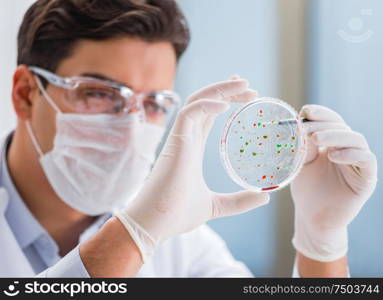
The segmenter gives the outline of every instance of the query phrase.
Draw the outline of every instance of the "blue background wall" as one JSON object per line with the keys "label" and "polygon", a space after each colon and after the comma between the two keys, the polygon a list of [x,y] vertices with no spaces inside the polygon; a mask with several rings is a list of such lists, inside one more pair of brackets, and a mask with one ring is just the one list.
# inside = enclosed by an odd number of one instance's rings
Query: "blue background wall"
{"label": "blue background wall", "polygon": [[[309,54],[307,64],[309,79],[308,100],[313,103],[325,105],[339,112],[353,129],[362,133],[366,136],[374,153],[378,156],[379,168],[382,168],[383,154],[383,126],[381,122],[383,113],[382,81],[383,59],[383,1],[379,0],[311,0],[309,8]],[[352,276],[383,276],[383,186],[380,180],[373,196],[367,203],[363,210],[350,226],[350,247],[349,257]],[[350,42],[352,37],[360,36],[370,31],[373,35],[356,43]],[[338,35],[340,30],[350,35],[344,38],[344,34]]]}

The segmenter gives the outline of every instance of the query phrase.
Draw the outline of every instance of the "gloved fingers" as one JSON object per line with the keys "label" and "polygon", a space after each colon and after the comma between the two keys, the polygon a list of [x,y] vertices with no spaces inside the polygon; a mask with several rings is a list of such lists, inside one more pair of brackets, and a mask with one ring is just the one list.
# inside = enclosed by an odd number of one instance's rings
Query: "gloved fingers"
{"label": "gloved fingers", "polygon": [[[238,95],[233,96],[229,99],[226,99],[222,101],[237,102],[248,102],[256,99],[258,95],[258,92],[254,90],[250,89],[249,89],[244,92]],[[208,129],[213,125],[212,120],[214,120],[214,117],[209,117],[204,126]]]}
{"label": "gloved fingers", "polygon": [[371,175],[375,175],[377,167],[377,160],[375,155],[370,151],[366,149],[349,148],[343,149],[335,149],[337,148],[329,150],[328,155],[328,159],[333,162],[337,164],[353,165],[359,167],[362,174]]}
{"label": "gloved fingers", "polygon": [[303,127],[306,134],[309,135],[315,132],[331,129],[352,130],[349,126],[344,123],[331,122],[327,122],[309,121],[311,122],[307,122],[303,123]]}
{"label": "gloved fingers", "polygon": [[242,102],[240,103],[248,102],[254,100],[258,97],[258,93],[256,90],[250,89],[248,89],[241,94],[235,95],[224,99],[228,99],[228,101],[233,102]]}
{"label": "gloved fingers", "polygon": [[240,75],[237,74],[233,74],[235,75],[230,76],[229,80],[237,80],[241,78]]}
{"label": "gloved fingers", "polygon": [[248,90],[248,86],[249,84],[247,80],[243,79],[236,79],[234,80],[229,80],[221,82],[216,83],[208,86],[196,92],[189,97],[187,103],[190,103],[202,98],[206,98],[210,99],[219,100],[229,99],[234,96],[241,94]]}
{"label": "gloved fingers", "polygon": [[240,192],[226,194],[222,193],[213,193],[213,199],[212,218],[215,218],[227,216],[234,215],[246,212],[253,209],[264,205],[268,203],[270,199],[269,193],[258,193],[247,190],[239,191]]}
{"label": "gloved fingers", "polygon": [[316,158],[318,154],[318,148],[311,140],[311,136],[307,136],[307,141],[306,146],[307,150],[305,160],[305,164],[307,164],[311,162],[316,159]]}
{"label": "gloved fingers", "polygon": [[318,154],[318,148],[314,141],[312,139],[312,135],[317,132],[321,131],[332,130],[340,130],[351,131],[351,128],[344,123],[330,122],[325,122],[327,121],[322,122],[316,121],[309,121],[311,122],[307,122],[303,123],[303,127],[306,135],[307,135],[307,154],[305,160],[305,164],[307,164],[316,159],[316,158]]}
{"label": "gloved fingers", "polygon": [[337,113],[329,108],[328,108],[324,106],[312,104],[308,104],[310,105],[306,105],[301,108],[300,115],[302,118],[306,118],[311,121],[329,122],[344,123],[346,123],[345,122],[341,116]]}
{"label": "gloved fingers", "polygon": [[[232,98],[230,100],[233,102],[248,102],[256,99],[259,95],[258,91],[254,90],[249,88],[244,92],[238,95],[232,96]],[[241,77],[239,75],[235,74],[230,77],[229,80],[239,80]]]}
{"label": "gloved fingers", "polygon": [[[241,93],[242,94],[232,96],[229,100],[230,101],[237,102],[246,102],[254,100],[258,95],[258,92],[252,89],[248,89]],[[206,128],[209,132],[213,124],[215,117],[216,116],[209,116],[205,122],[204,127],[205,128]],[[237,74],[230,76],[229,80],[239,80],[242,78],[238,75]],[[227,100],[229,99],[220,99],[223,100]]]}
{"label": "gloved fingers", "polygon": [[190,134],[194,124],[199,124],[203,125],[206,121],[212,117],[224,112],[230,107],[229,103],[223,101],[208,99],[200,99],[188,104],[180,110],[176,119],[173,129],[172,134],[179,134],[186,135]]}
{"label": "gloved fingers", "polygon": [[363,135],[357,132],[353,131],[344,130],[338,129],[330,129],[316,132],[311,135],[311,141],[316,145],[322,147],[350,148],[369,149],[368,143]]}
{"label": "gloved fingers", "polygon": [[[230,100],[230,101],[237,102],[247,102],[256,99],[257,95],[257,91],[250,89],[249,89],[244,92],[236,96],[233,96]],[[216,116],[211,116],[207,118],[203,126],[209,133],[213,124],[215,117]]]}

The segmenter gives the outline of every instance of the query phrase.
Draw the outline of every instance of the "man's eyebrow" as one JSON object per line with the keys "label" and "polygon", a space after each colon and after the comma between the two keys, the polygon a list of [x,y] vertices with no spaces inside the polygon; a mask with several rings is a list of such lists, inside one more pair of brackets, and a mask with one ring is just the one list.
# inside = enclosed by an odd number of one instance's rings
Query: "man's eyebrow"
{"label": "man's eyebrow", "polygon": [[117,84],[123,86],[127,87],[131,89],[132,88],[128,85],[126,85],[126,84],[109,77],[108,76],[97,73],[81,73],[80,76],[85,77],[90,77],[98,79],[103,80],[109,81]]}

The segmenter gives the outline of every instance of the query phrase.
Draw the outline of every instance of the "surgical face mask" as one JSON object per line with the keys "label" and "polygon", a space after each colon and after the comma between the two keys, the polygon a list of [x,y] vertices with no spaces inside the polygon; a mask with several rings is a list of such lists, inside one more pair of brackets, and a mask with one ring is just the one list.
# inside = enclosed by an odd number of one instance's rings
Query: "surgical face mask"
{"label": "surgical face mask", "polygon": [[93,216],[112,211],[126,205],[137,193],[142,186],[148,174],[155,159],[155,152],[164,133],[164,128],[159,126],[140,121],[139,113],[128,114],[123,116],[100,114],[91,115],[62,113],[44,89],[38,77],[36,77],[37,84],[44,97],[57,112],[56,117],[56,134],[53,149],[44,155],[28,121],[26,125],[33,144],[40,156],[40,162],[46,176],[57,195],[67,204],[73,208],[85,214]]}

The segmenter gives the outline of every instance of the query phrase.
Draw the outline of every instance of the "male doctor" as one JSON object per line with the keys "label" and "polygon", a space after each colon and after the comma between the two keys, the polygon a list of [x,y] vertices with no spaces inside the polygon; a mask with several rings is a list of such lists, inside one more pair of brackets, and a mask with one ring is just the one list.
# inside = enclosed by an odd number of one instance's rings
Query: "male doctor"
{"label": "male doctor", "polygon": [[[268,194],[245,191],[223,195],[209,190],[203,179],[202,164],[206,139],[217,115],[227,110],[230,102],[247,102],[255,97],[246,80],[238,77],[206,87],[189,97],[172,122],[172,112],[179,106],[179,99],[172,90],[178,60],[186,48],[189,40],[189,32],[184,18],[174,0],[37,0],[27,12],[18,34],[18,65],[13,78],[12,100],[18,119],[17,128],[2,140],[0,155],[0,276],[89,277],[163,276],[180,277],[253,276],[243,264],[233,259],[221,238],[204,224],[210,219],[237,214],[259,207],[269,201]],[[377,162],[363,135],[351,130],[337,113],[323,106],[307,105],[301,111],[301,116],[311,120],[305,124],[309,151],[303,170],[290,186],[295,207],[295,232],[292,241],[297,251],[296,276],[347,276],[347,228],[374,190],[377,179]],[[151,170],[156,150],[168,125],[173,125],[161,153]]]}

